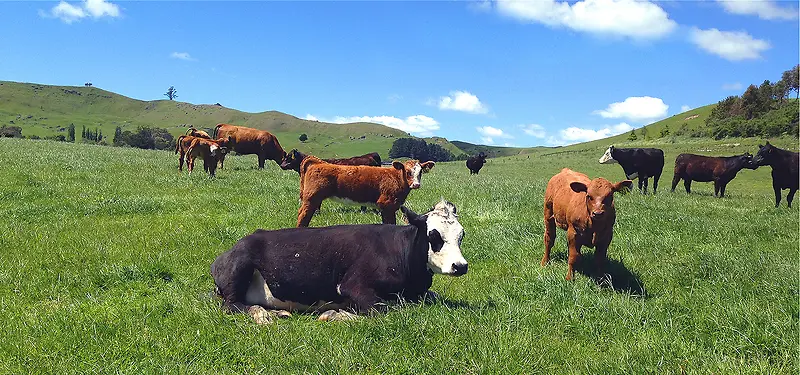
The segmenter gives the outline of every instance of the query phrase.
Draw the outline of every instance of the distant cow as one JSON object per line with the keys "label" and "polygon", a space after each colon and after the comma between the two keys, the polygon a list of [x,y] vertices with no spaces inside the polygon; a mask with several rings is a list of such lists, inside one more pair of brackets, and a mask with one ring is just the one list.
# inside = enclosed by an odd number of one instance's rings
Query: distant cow
{"label": "distant cow", "polygon": [[626,178],[632,180],[638,177],[638,188],[643,193],[647,193],[648,180],[651,176],[654,179],[653,194],[656,193],[658,182],[661,176],[665,162],[663,150],[654,148],[615,148],[613,145],[608,148],[604,154],[598,161],[602,164],[608,164],[619,163],[624,171]]}
{"label": "distant cow", "polygon": [[626,188],[630,189],[633,181],[625,180],[614,184],[603,178],[590,179],[584,174],[565,168],[549,180],[544,197],[544,217],[545,229],[544,238],[545,252],[540,264],[544,266],[550,261],[550,252],[555,242],[556,227],[566,230],[569,250],[567,280],[572,280],[574,267],[580,255],[581,246],[595,248],[595,256],[598,270],[602,270],[607,259],[607,251],[612,239],[616,214],[613,198],[614,193]]}
{"label": "distant cow", "polygon": [[194,168],[195,159],[200,156],[203,160],[204,170],[214,178],[218,160],[227,153],[231,138],[214,140],[194,137],[186,151],[186,160],[187,166],[190,176]]}
{"label": "distant cow", "polygon": [[[276,164],[280,165],[285,153],[275,136],[269,132],[261,130],[227,124],[217,124],[214,130],[214,138],[225,138],[229,136],[232,138],[232,150],[240,154],[256,154],[258,157],[258,168],[263,169],[266,160],[273,160]],[[223,168],[224,162],[224,154],[220,159],[220,168]]]}
{"label": "distant cow", "polygon": [[789,189],[787,196],[788,207],[790,207],[799,184],[798,167],[800,160],[799,153],[778,148],[767,142],[764,146],[759,145],[759,150],[753,160],[756,165],[770,165],[772,168],[773,187],[775,195],[775,208],[779,207],[782,189]]}
{"label": "distant cow", "polygon": [[405,201],[410,191],[421,186],[422,174],[431,170],[435,164],[432,160],[421,164],[418,160],[410,160],[403,163],[394,160],[391,167],[357,166],[339,165],[331,164],[313,156],[305,156],[300,165],[300,190],[301,206],[298,213],[297,227],[307,227],[313,215],[319,208],[324,200],[329,198],[340,201],[376,207],[381,213],[383,224],[396,224],[395,213]]}
{"label": "distant cow", "polygon": [[487,155],[481,151],[478,155],[472,156],[467,159],[466,164],[467,168],[470,170],[470,174],[477,174],[486,162]]}
{"label": "distant cow", "polygon": [[197,129],[192,126],[190,126],[187,130],[186,135],[200,138],[211,139],[211,136],[206,132],[202,130]]}
{"label": "distant cow", "polygon": [[429,291],[434,273],[455,276],[466,274],[468,265],[459,248],[465,231],[458,221],[455,205],[442,199],[430,212],[420,216],[403,206],[401,208],[410,225],[344,225],[316,228],[290,228],[267,231],[260,229],[241,239],[229,250],[219,255],[210,267],[211,274],[227,309],[232,312],[247,312],[258,324],[269,323],[274,316],[289,316],[288,311],[328,310],[318,320],[345,320],[354,317],[349,312],[337,309],[349,308],[358,313],[366,313],[374,309],[386,309],[382,301],[396,300],[398,296],[411,301],[417,301],[433,293]]}
{"label": "distant cow", "polygon": [[685,153],[680,155],[676,158],[671,190],[673,193],[679,181],[683,178],[686,192],[690,193],[691,181],[706,182],[714,181],[714,196],[724,197],[726,186],[737,174],[742,168],[755,169],[758,167],[753,162],[753,156],[748,153],[727,157],[712,157]]}

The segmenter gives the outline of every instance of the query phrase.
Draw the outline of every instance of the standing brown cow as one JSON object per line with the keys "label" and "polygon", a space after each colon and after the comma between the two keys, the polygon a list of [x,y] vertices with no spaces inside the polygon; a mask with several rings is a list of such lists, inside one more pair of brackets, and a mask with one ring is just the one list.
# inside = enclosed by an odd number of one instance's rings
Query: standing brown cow
{"label": "standing brown cow", "polygon": [[580,254],[581,246],[595,248],[595,256],[598,269],[602,269],[607,258],[607,250],[612,240],[616,214],[613,199],[613,193],[632,186],[632,180],[625,180],[614,184],[603,178],[589,179],[587,175],[565,168],[549,180],[544,197],[544,215],[545,229],[544,238],[545,252],[540,264],[544,266],[550,261],[550,251],[555,242],[556,226],[567,231],[567,240],[569,249],[567,279],[572,280],[574,267]]}
{"label": "standing brown cow", "polygon": [[187,166],[190,176],[194,168],[194,162],[197,157],[202,157],[204,164],[204,169],[211,177],[215,177],[215,173],[217,166],[217,162],[219,158],[227,153],[228,148],[230,141],[230,137],[224,139],[222,138],[215,140],[200,138],[194,138],[186,151],[186,160]]}
{"label": "standing brown cow", "polygon": [[[279,166],[285,154],[285,153],[275,136],[267,131],[227,124],[217,124],[213,133],[215,138],[226,138],[230,136],[232,140],[232,150],[240,154],[256,154],[258,157],[258,168],[263,169],[266,160],[274,160]],[[220,168],[223,168],[224,162],[224,155],[219,158]]]}
{"label": "standing brown cow", "polygon": [[179,170],[182,171],[184,162],[186,158],[186,152],[189,148],[192,142],[197,139],[202,137],[197,137],[189,135],[182,135],[177,138],[176,145],[175,154],[179,154]]}

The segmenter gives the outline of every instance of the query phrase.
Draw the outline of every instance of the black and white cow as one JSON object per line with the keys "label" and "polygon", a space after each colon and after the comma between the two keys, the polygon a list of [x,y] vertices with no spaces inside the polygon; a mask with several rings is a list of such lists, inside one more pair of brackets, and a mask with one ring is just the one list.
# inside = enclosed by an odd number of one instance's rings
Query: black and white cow
{"label": "black and white cow", "polygon": [[241,239],[229,250],[219,255],[211,266],[211,273],[226,307],[233,312],[247,312],[258,324],[268,323],[275,317],[290,316],[289,311],[325,311],[318,320],[347,320],[356,316],[344,309],[363,314],[385,306],[382,302],[402,297],[407,300],[418,301],[428,295],[434,273],[461,277],[467,272],[468,265],[461,252],[460,245],[465,231],[458,221],[455,205],[443,199],[429,212],[420,216],[402,205],[401,209],[411,225],[345,225],[311,228],[307,227],[280,229],[271,231],[259,230]]}
{"label": "black and white cow", "polygon": [[664,154],[661,149],[651,148],[615,148],[613,145],[608,148],[604,154],[598,161],[602,164],[608,164],[619,163],[623,169],[627,179],[631,179],[638,178],[638,188],[642,193],[646,193],[649,178],[654,177],[653,194],[656,193],[658,182],[662,173],[664,165]]}

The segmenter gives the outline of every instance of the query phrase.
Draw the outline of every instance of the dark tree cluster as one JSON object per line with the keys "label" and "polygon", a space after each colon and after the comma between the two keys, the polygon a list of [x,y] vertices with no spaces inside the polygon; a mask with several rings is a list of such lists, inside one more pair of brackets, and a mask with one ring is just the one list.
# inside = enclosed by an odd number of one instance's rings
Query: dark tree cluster
{"label": "dark tree cluster", "polygon": [[18,126],[7,126],[3,125],[5,126],[0,127],[0,137],[17,138],[22,138],[22,128]]}
{"label": "dark tree cluster", "polygon": [[798,81],[800,77],[800,64],[784,72],[781,79],[775,83],[765,80],[760,86],[750,85],[741,96],[730,96],[719,102],[705,121],[711,136],[717,139],[728,137],[773,137],[783,135],[798,135],[798,100],[789,99],[791,93],[795,92],[795,98],[800,92]]}
{"label": "dark tree cluster", "polygon": [[166,129],[160,128],[154,128],[139,126],[135,132],[127,130],[123,131],[120,127],[116,127],[113,142],[113,146],[126,146],[147,149],[169,150],[175,148],[175,139]]}
{"label": "dark tree cluster", "polygon": [[430,144],[421,139],[409,138],[400,138],[395,140],[389,153],[389,158],[394,158],[407,157],[413,159],[417,159],[421,161],[449,161],[454,160],[454,155],[449,151],[437,144]]}
{"label": "dark tree cluster", "polygon": [[[94,130],[88,129],[84,126],[82,128],[82,139],[88,141],[99,142],[103,140],[103,136],[102,131],[98,128],[94,128]],[[74,134],[74,129],[72,133]]]}

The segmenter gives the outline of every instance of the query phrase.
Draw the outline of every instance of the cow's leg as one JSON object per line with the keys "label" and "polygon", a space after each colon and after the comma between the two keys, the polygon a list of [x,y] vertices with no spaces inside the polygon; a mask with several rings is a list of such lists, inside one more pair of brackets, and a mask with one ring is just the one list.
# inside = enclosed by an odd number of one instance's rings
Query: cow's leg
{"label": "cow's leg", "polygon": [[303,200],[301,205],[299,209],[298,216],[297,227],[308,227],[313,216],[316,211],[320,208],[321,204],[321,200],[312,198]]}
{"label": "cow's leg", "polygon": [[544,210],[544,222],[545,226],[544,235],[544,244],[545,248],[543,257],[540,263],[543,268],[550,260],[550,253],[555,241],[556,229],[555,220],[553,216],[552,209],[547,206],[547,203]]}
{"label": "cow's leg", "polygon": [[789,192],[787,195],[787,199],[788,207],[791,208],[791,204],[793,200],[795,194],[797,190],[798,189],[790,188]]}
{"label": "cow's leg", "polygon": [[219,168],[222,169],[224,164],[225,154],[221,154],[219,158]]}
{"label": "cow's leg", "polygon": [[644,179],[641,177],[643,176],[638,176],[638,188],[640,192],[641,193],[645,193],[644,189],[643,191]]}
{"label": "cow's leg", "polygon": [[720,182],[720,198],[723,198],[725,193],[725,190],[728,182]]}
{"label": "cow's leg", "polygon": [[383,224],[396,224],[396,210],[393,210],[389,208],[383,208],[385,209],[381,209],[381,213],[382,221]]}
{"label": "cow's leg", "polygon": [[677,185],[680,181],[681,177],[677,174],[675,174],[672,181],[671,192],[674,192]]}
{"label": "cow's leg", "polygon": [[179,171],[181,171],[182,173],[184,161],[185,155],[186,154],[182,152],[180,153],[179,162]]}
{"label": "cow's leg", "polygon": [[605,241],[595,244],[595,268],[597,276],[603,275],[608,261],[607,252],[611,239],[609,238],[607,242]]}
{"label": "cow's leg", "polygon": [[660,179],[660,171],[659,174],[655,176],[653,176],[653,183],[654,181],[653,188],[653,193],[655,196],[657,188],[659,179]]}
{"label": "cow's leg", "polygon": [[691,189],[691,179],[687,178],[685,180],[684,178],[684,183],[685,189],[687,193],[690,193]]}
{"label": "cow's leg", "polygon": [[717,180],[714,180],[714,196],[717,197],[718,197],[721,186],[721,181]]}
{"label": "cow's leg", "polygon": [[260,154],[258,156],[258,169],[264,169],[265,162],[266,158],[264,155]]}
{"label": "cow's leg", "polygon": [[186,160],[188,173],[190,176],[192,172],[194,167],[194,161],[195,159],[188,154],[187,155]]}
{"label": "cow's leg", "polygon": [[342,309],[336,310],[331,309],[323,313],[318,317],[318,321],[345,321],[354,320],[358,318],[358,316],[352,313],[346,311]]}
{"label": "cow's leg", "polygon": [[574,268],[580,256],[580,246],[577,242],[575,229],[571,225],[567,232],[567,236],[569,252],[568,259],[568,269],[567,273],[566,280],[572,280],[574,275]]}
{"label": "cow's leg", "polygon": [[365,206],[361,206],[360,211],[363,214],[365,214],[367,210],[367,207]]}
{"label": "cow's leg", "polygon": [[649,177],[640,175],[639,178],[644,180],[643,183],[643,194],[647,194],[648,184],[649,180],[648,182]]}
{"label": "cow's leg", "polygon": [[[775,208],[778,208],[781,200],[781,190],[780,186],[779,186],[774,183],[773,182],[773,187],[775,198]],[[788,200],[788,195],[787,198]]]}

